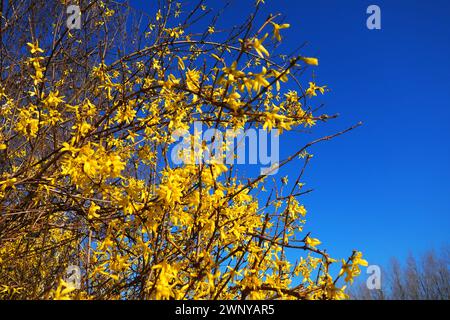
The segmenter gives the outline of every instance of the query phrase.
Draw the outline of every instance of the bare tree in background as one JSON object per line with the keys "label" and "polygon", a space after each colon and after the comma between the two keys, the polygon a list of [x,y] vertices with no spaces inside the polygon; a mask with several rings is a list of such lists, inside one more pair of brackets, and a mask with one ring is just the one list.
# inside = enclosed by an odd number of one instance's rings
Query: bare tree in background
{"label": "bare tree in background", "polygon": [[438,252],[434,250],[429,250],[418,259],[410,254],[403,265],[396,258],[392,258],[389,265],[382,274],[382,287],[378,290],[369,290],[365,282],[356,284],[350,289],[350,294],[351,298],[361,300],[450,300],[450,272],[449,268],[450,256],[449,246],[446,246]]}

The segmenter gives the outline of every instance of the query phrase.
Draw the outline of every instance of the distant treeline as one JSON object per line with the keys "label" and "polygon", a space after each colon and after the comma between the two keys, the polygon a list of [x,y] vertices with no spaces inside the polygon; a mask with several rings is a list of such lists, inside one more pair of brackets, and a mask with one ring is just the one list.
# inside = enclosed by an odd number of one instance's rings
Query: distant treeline
{"label": "distant treeline", "polygon": [[369,290],[365,282],[359,283],[352,286],[349,291],[351,299],[366,300],[450,300],[450,247],[446,246],[439,251],[433,250],[428,251],[420,257],[414,257],[411,253],[406,261],[401,263],[396,258],[392,258],[387,268],[382,269],[381,289],[377,289]]}

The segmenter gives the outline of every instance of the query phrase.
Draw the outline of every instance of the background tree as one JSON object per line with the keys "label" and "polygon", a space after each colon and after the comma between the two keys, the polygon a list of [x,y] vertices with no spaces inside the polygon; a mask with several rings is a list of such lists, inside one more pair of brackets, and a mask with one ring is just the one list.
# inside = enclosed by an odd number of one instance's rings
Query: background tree
{"label": "background tree", "polygon": [[[314,299],[345,298],[344,286],[336,286],[340,277],[349,282],[360,273],[359,266],[368,264],[355,250],[335,276],[330,273],[330,265],[337,262],[318,247],[321,241],[302,231],[306,210],[298,198],[306,193],[300,180],[310,159],[307,149],[316,143],[331,139],[358,126],[310,142],[279,163],[279,168],[292,161],[300,162],[300,169],[292,188],[275,188],[263,174],[253,179],[241,176],[234,166],[216,162],[175,165],[169,156],[175,132],[191,128],[195,120],[217,130],[260,128],[287,130],[317,125],[335,117],[320,113],[311,106],[313,97],[326,91],[326,87],[310,81],[306,88],[302,87],[308,65],[318,66],[318,60],[296,52],[290,56],[272,53],[281,40],[282,30],[290,26],[281,21],[281,15],[272,15],[261,21],[258,14],[263,1],[256,1],[254,12],[240,25],[216,31],[222,10],[211,10],[204,1],[186,4],[173,1],[159,1],[150,6],[152,13],[134,11],[125,3],[110,1],[79,1],[82,23],[80,31],[66,28],[68,1],[1,1],[0,40],[0,283],[2,297],[24,299],[184,299],[273,299],[277,298]],[[81,269],[81,284],[78,289],[63,279],[69,265]],[[305,253],[295,261],[288,261],[287,249]],[[285,81],[298,88],[294,91],[281,91]],[[202,147],[202,142],[193,138],[193,145]]]}
{"label": "background tree", "polygon": [[355,299],[370,300],[381,300],[385,299],[394,300],[450,300],[450,264],[449,247],[445,246],[438,253],[434,250],[429,250],[420,257],[416,259],[411,253],[403,265],[395,258],[392,258],[388,267],[382,274],[382,286],[380,290],[369,290],[364,282],[350,288],[350,296]]}

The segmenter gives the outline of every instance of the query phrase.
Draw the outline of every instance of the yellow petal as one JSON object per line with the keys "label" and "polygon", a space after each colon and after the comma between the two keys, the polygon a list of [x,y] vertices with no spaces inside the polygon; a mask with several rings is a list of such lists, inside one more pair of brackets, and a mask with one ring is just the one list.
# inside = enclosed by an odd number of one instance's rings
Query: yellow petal
{"label": "yellow petal", "polygon": [[302,60],[309,65],[319,66],[318,65],[318,60],[317,58],[309,57],[301,57]]}

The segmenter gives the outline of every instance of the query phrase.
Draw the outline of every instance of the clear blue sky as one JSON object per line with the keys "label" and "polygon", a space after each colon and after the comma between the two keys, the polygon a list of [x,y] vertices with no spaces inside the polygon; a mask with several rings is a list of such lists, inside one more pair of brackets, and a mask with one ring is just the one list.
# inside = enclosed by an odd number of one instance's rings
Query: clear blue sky
{"label": "clear blue sky", "polygon": [[[322,126],[311,135],[290,135],[281,139],[281,159],[290,154],[295,146],[300,147],[312,138],[336,132],[362,120],[364,125],[351,133],[312,148],[311,152],[315,155],[303,181],[316,191],[302,199],[308,210],[308,220],[305,230],[311,230],[334,257],[347,257],[352,249],[362,250],[371,264],[385,265],[392,255],[403,260],[409,252],[420,254],[428,248],[449,244],[450,207],[450,2],[445,0],[424,1],[390,0],[365,1],[361,0],[345,1],[320,0],[308,1],[297,0],[283,1],[266,0],[261,20],[269,13],[282,13],[292,28],[282,31],[287,52],[307,40],[309,44],[303,53],[319,57],[319,68],[310,69],[308,76],[314,71],[316,81],[329,87],[332,91],[316,100],[317,105],[325,102],[325,114],[341,113],[338,119]],[[239,23],[250,9],[253,1],[232,1],[226,19],[219,23],[224,26]],[[366,26],[366,9],[371,3],[381,7],[382,30],[368,30]],[[281,174],[289,173],[293,177],[299,167],[291,166]],[[148,5],[132,0],[133,5],[145,10]],[[212,7],[219,8],[221,2],[211,1]]]}
{"label": "clear blue sky", "polygon": [[[284,32],[286,42],[293,44],[309,41],[308,51],[319,56],[320,65],[315,71],[317,82],[326,84],[333,90],[319,100],[325,104],[325,113],[340,113],[340,118],[322,127],[320,133],[333,133],[361,120],[365,124],[347,135],[313,148],[315,156],[305,177],[307,185],[317,190],[303,199],[310,213],[306,230],[313,230],[334,256],[345,256],[353,247],[362,250],[371,264],[385,264],[392,255],[402,259],[411,251],[418,254],[431,247],[437,248],[449,242],[450,208],[450,2],[445,0],[425,1],[337,1],[323,0],[307,1],[267,1],[272,11],[285,13],[291,28]],[[381,8],[382,30],[367,30],[366,25],[366,8],[371,4],[376,4]],[[298,143],[293,139],[288,139],[286,146]]]}

